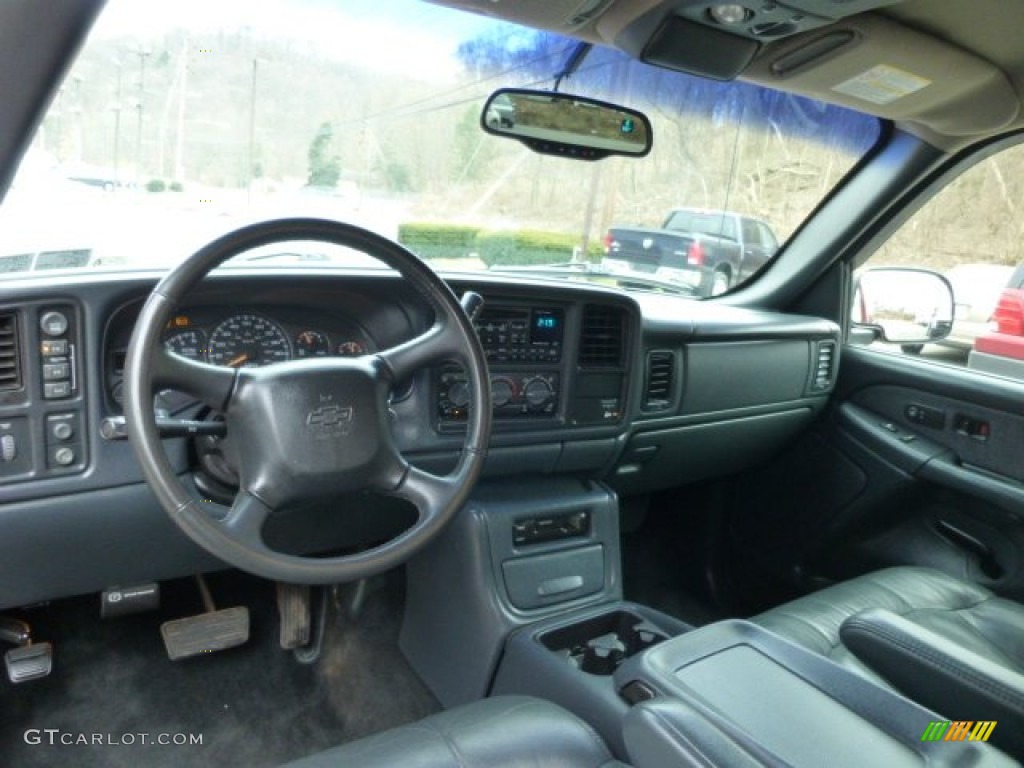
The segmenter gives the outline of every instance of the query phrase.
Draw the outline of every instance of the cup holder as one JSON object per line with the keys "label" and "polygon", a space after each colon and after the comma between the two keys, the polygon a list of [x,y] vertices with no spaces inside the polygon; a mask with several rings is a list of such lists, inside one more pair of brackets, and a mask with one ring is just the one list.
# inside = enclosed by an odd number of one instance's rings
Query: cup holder
{"label": "cup holder", "polygon": [[605,676],[613,674],[618,666],[626,659],[666,639],[667,635],[660,629],[640,616],[627,611],[616,611],[586,620],[582,622],[543,633],[539,639],[547,649],[565,658],[567,662],[586,673]]}

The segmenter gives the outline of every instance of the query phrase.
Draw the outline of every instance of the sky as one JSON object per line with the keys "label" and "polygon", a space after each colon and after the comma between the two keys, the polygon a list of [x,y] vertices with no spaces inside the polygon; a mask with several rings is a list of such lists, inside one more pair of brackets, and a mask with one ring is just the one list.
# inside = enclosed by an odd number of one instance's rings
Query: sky
{"label": "sky", "polygon": [[[453,54],[461,41],[473,37],[497,22],[483,17],[443,8],[418,0],[215,0],[178,0],[168,3],[134,0],[110,0],[93,33],[99,36],[157,37],[170,29],[183,26],[200,31],[250,27],[256,33],[308,42],[327,55],[356,63],[372,61],[375,67],[403,73],[415,72],[421,77],[448,79],[459,69]],[[390,47],[392,55],[381,57],[382,45]]]}

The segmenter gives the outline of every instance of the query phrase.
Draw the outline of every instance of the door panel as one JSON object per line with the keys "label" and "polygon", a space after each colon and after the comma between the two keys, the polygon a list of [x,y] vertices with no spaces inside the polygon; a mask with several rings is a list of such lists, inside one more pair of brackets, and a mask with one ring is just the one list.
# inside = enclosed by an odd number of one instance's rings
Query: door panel
{"label": "door panel", "polygon": [[1000,593],[1024,600],[1024,384],[848,345],[844,350],[837,389],[830,412],[800,441],[761,470],[735,479],[728,508],[729,573],[739,592],[750,597],[746,610],[758,610],[781,597],[885,566],[905,564],[928,565],[983,584]]}

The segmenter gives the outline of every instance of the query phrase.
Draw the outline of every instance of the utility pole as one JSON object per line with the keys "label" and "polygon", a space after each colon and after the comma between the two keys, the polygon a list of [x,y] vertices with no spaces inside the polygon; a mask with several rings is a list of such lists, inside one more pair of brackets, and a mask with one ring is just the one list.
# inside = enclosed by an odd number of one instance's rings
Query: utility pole
{"label": "utility pole", "polygon": [[174,175],[174,180],[184,184],[184,160],[183,156],[184,148],[185,111],[187,94],[189,40],[186,36],[183,46],[181,61],[181,73],[180,88],[177,117],[176,143]]}
{"label": "utility pole", "polygon": [[139,82],[137,104],[137,125],[136,148],[136,186],[141,188],[142,180],[143,136],[145,77],[146,58],[151,54],[148,50],[140,49],[136,52],[139,57]]}
{"label": "utility pole", "polygon": [[251,205],[254,173],[255,153],[256,98],[257,86],[258,58],[254,57],[252,61],[252,70],[250,100],[250,113],[248,145],[248,171],[246,175],[247,181],[247,200]]}
{"label": "utility pole", "polygon": [[115,189],[119,182],[119,158],[120,126],[122,102],[122,85],[123,65],[122,60],[116,60],[117,70],[116,101],[113,107],[114,117],[113,156],[112,162],[113,170],[113,184]]}

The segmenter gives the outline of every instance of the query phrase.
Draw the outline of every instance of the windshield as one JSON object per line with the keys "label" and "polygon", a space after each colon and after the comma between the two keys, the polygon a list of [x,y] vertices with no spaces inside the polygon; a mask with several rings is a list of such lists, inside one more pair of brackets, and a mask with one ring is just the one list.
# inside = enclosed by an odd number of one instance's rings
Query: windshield
{"label": "windshield", "polygon": [[[641,64],[611,50],[594,48],[560,89],[642,110],[653,123],[653,150],[643,158],[612,157],[590,162],[538,154],[517,142],[481,130],[481,107],[490,93],[503,86],[550,88],[575,49],[575,41],[412,0],[311,0],[157,4],[112,0],[52,105],[0,211],[0,270],[6,279],[79,270],[163,269],[181,260],[201,244],[243,222],[280,215],[315,215],[345,220],[394,238],[439,269],[454,271],[513,271],[550,279],[595,279],[633,290],[670,290],[699,297],[720,293],[756,276],[807,215],[878,138],[874,118],[741,83],[713,82]],[[366,268],[366,260],[307,244],[292,244],[240,260],[245,266]],[[512,119],[493,109],[492,120]]]}

